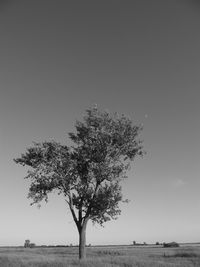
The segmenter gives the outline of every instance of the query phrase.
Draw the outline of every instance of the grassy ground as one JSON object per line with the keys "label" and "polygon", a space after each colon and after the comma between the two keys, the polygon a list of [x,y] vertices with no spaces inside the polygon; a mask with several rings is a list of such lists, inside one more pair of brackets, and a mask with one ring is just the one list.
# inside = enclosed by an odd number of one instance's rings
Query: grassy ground
{"label": "grassy ground", "polygon": [[72,267],[76,266],[83,267],[145,267],[185,267],[200,266],[200,247],[189,247],[172,248],[150,247],[151,246],[144,247],[120,246],[118,247],[103,247],[99,248],[95,247],[91,247],[87,248],[87,259],[83,261],[78,261],[78,249],[73,247],[63,248],[34,248],[30,249],[18,248],[0,248],[0,267]]}

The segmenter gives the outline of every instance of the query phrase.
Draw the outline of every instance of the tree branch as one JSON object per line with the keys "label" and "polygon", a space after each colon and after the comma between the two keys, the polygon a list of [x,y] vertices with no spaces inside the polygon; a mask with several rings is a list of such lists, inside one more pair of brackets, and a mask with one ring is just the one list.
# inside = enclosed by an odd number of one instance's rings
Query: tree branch
{"label": "tree branch", "polygon": [[82,196],[81,199],[81,200],[79,208],[79,218],[78,218],[80,225],[82,222],[82,218],[83,220],[82,214],[83,200],[84,200]]}
{"label": "tree branch", "polygon": [[79,229],[79,225],[80,227],[79,222],[76,216],[73,205],[71,195],[69,194],[68,193],[69,201],[67,201],[68,204],[71,212],[72,214],[72,216],[76,224],[78,229]]}
{"label": "tree branch", "polygon": [[98,188],[101,183],[100,181],[97,181],[93,196],[91,200],[90,199],[90,203],[88,207],[88,208],[84,217],[84,221],[88,220],[92,206],[92,202],[94,199],[96,195]]}

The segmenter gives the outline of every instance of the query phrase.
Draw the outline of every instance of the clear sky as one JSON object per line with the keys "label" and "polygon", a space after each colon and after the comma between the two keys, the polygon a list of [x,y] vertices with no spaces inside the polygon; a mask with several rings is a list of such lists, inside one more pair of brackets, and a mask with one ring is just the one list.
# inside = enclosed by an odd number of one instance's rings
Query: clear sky
{"label": "clear sky", "polygon": [[0,245],[22,245],[27,238],[37,244],[78,244],[78,234],[70,213],[62,197],[54,195],[50,196],[50,201],[39,209],[35,206],[31,207],[27,195],[29,182],[23,178],[28,170],[13,162],[13,158],[20,156],[33,141],[42,141],[53,139],[62,143],[69,142],[67,133],[74,130],[74,122],[81,119],[86,109],[96,102],[101,109],[127,114],[135,123],[144,123],[142,137],[147,154],[144,158],[136,160],[123,187],[124,196],[132,201],[128,204],[122,204],[122,214],[118,220],[106,223],[104,228],[89,223],[87,231],[87,243],[96,244],[130,244],[134,240],[138,242],[174,241],[181,242],[195,242],[200,241],[200,119],[200,5],[198,1],[174,0],[130,0],[125,1],[113,0],[90,1],[40,0],[29,1],[25,0],[13,1],[0,2],[0,184]]}

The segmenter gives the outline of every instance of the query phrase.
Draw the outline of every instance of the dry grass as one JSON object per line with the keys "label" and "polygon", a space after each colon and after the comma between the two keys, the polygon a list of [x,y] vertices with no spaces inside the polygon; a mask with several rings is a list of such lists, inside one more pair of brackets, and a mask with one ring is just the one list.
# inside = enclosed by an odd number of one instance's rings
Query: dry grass
{"label": "dry grass", "polygon": [[138,247],[129,246],[131,247],[122,246],[120,247],[103,247],[99,248],[95,247],[91,247],[87,249],[87,259],[83,261],[78,261],[78,249],[73,247],[65,248],[35,248],[31,249],[17,248],[0,248],[0,266],[5,267],[77,267],[133,267],[187,267],[200,266],[200,247],[165,248],[157,247]]}

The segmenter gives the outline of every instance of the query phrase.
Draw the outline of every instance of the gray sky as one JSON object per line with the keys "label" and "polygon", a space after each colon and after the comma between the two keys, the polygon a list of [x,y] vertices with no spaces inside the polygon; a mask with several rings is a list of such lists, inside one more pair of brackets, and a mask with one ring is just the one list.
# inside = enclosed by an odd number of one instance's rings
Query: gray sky
{"label": "gray sky", "polygon": [[199,195],[200,183],[199,175],[200,171],[200,124],[199,120],[200,110],[199,106],[200,94],[200,6],[197,1],[160,0],[114,1],[69,1],[59,0],[11,1],[1,1],[0,8],[0,143],[0,177],[1,181],[0,194],[1,211],[0,234],[0,245],[22,245],[25,239],[29,238],[37,244],[76,244],[78,240],[77,230],[62,198],[52,195],[48,204],[39,209],[29,206],[30,202],[26,197],[29,183],[23,179],[27,170],[13,163],[13,158],[19,156],[34,141],[42,141],[53,139],[62,142],[68,141],[67,133],[73,130],[75,120],[81,120],[85,110],[96,102],[101,109],[127,114],[136,123],[144,123],[144,128],[142,136],[147,154],[144,159],[136,160],[123,187],[124,196],[131,200],[130,204],[122,206],[122,214],[118,220],[105,224],[105,228],[89,225],[86,243],[99,244],[128,244],[135,240],[139,242],[173,241],[182,242],[198,242],[200,234],[200,199]]}

